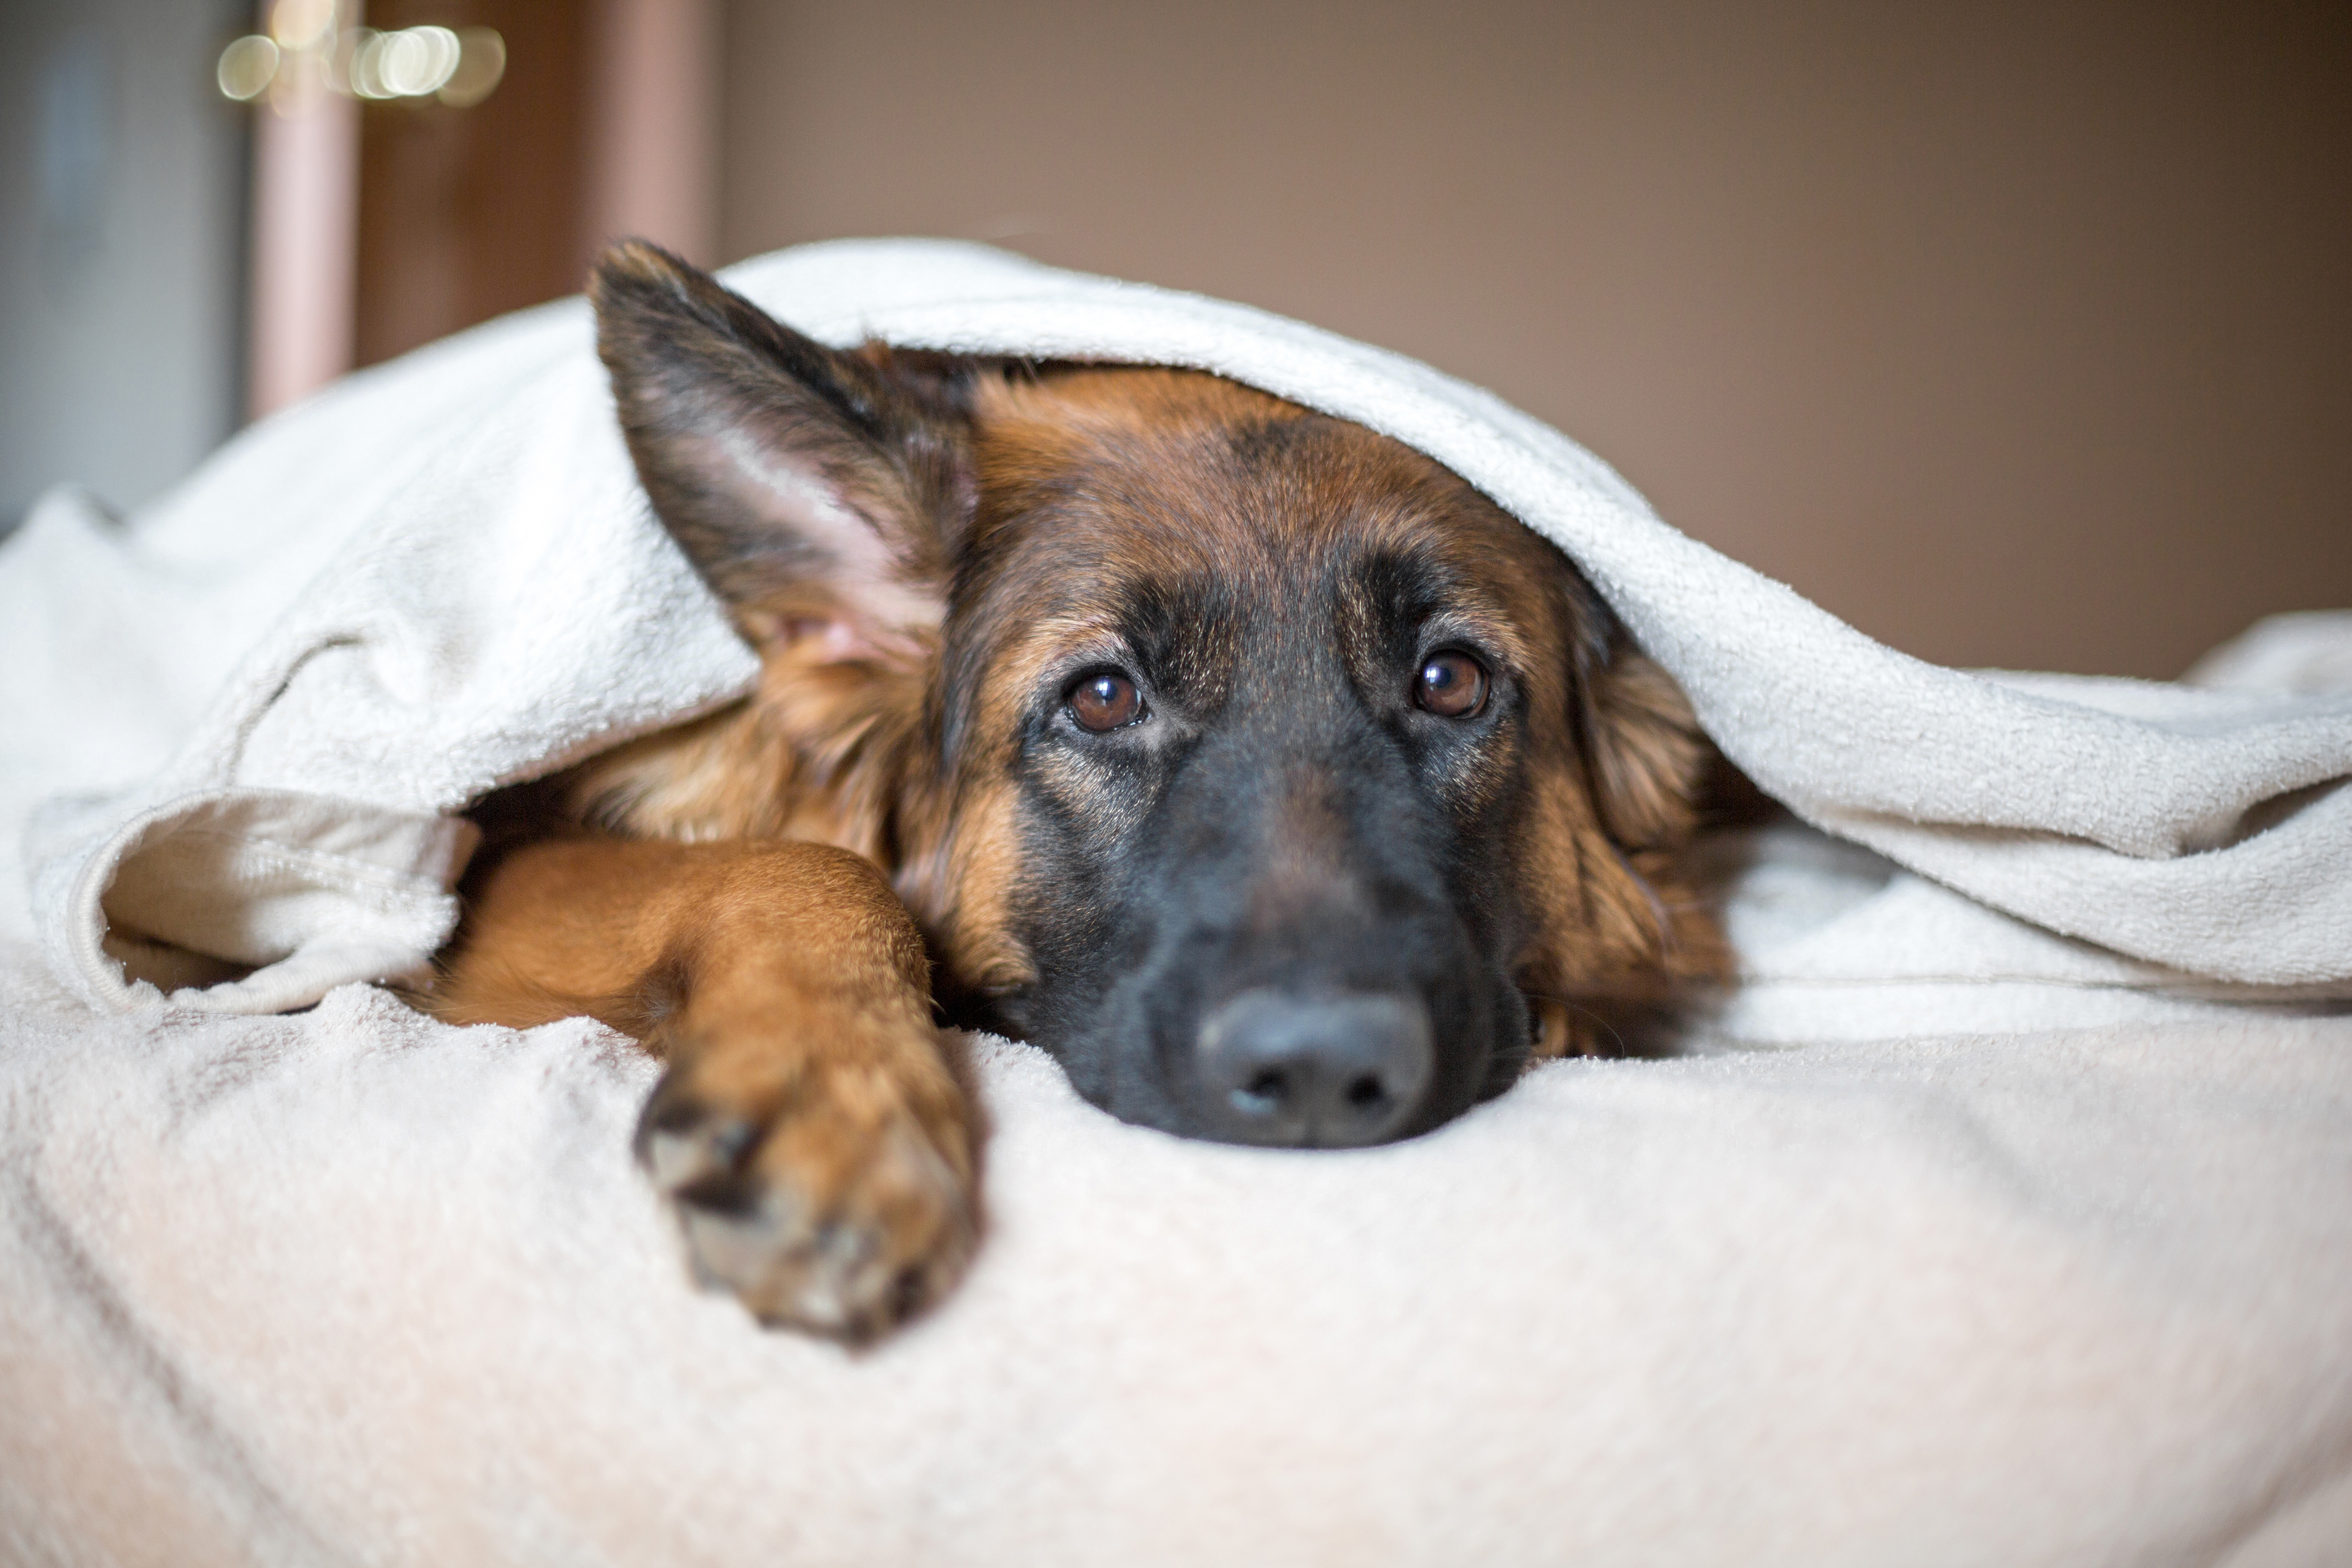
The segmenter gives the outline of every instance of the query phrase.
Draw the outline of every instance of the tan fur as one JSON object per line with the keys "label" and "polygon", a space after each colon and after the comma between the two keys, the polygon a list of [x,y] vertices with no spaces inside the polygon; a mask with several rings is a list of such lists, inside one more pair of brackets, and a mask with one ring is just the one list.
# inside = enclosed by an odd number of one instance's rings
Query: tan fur
{"label": "tan fur", "polygon": [[[719,1177],[740,1184],[761,1211],[745,1229],[783,1232],[699,1248],[703,1265],[742,1263],[728,1282],[760,1315],[865,1340],[937,1297],[953,1280],[977,1238],[975,1136],[969,1101],[941,1054],[929,1004],[929,962],[919,933],[868,860],[825,845],[740,841],[698,844],[600,838],[536,842],[508,855],[470,906],[465,946],[433,1005],[446,1020],[526,1026],[584,1013],[637,1038],[671,1067],[662,1092],[696,1111],[694,1129],[665,1149],[656,1104],[650,1157],[656,1181],[674,1193]],[[830,1236],[852,1232],[876,1239],[866,1300],[826,1284]]]}
{"label": "tan fur", "polygon": [[[1675,880],[1675,854],[1689,835],[1704,745],[1672,680],[1627,645],[1594,657],[1558,555],[1447,470],[1399,444],[1212,376],[1176,371],[1009,369],[970,390],[968,447],[861,482],[849,496],[896,562],[889,580],[743,575],[726,591],[763,665],[757,692],[729,709],[591,760],[558,782],[562,816],[602,833],[532,843],[491,866],[432,1005],[444,1018],[522,1026],[584,1012],[641,1040],[671,1068],[647,1115],[645,1153],[658,1183],[678,1199],[694,1259],[766,1318],[864,1340],[934,1298],[952,1281],[978,1234],[972,1114],[932,1028],[928,948],[958,994],[1003,995],[1035,978],[1010,918],[1021,862],[1012,764],[1024,695],[1054,662],[1101,641],[1106,615],[1085,596],[1096,565],[1125,574],[1211,572],[1277,589],[1296,559],[1339,535],[1442,552],[1469,585],[1455,613],[1520,672],[1542,723],[1446,785],[1470,802],[1495,800],[1520,762],[1534,780],[1518,865],[1538,927],[1517,966],[1539,1023],[1538,1055],[1597,1049],[1612,1009],[1650,1004],[1722,969],[1724,951],[1703,906]],[[1229,449],[1233,431],[1298,423],[1341,456],[1309,489],[1203,492],[1200,454]],[[980,603],[954,607],[980,664],[947,668],[948,585],[936,528],[966,528],[965,549],[1003,562]],[[1118,528],[1024,556],[1024,522],[1056,487],[1081,483]],[[942,684],[969,682],[954,754],[940,756]],[[673,281],[633,250],[599,288]],[[1335,895],[1304,861],[1294,878],[1299,898]],[[1311,818],[1321,798],[1306,779],[1293,809]]]}

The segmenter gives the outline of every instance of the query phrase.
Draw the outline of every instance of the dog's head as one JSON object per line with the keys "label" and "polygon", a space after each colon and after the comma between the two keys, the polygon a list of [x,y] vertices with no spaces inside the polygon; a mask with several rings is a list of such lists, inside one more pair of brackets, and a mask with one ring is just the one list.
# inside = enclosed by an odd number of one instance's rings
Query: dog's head
{"label": "dog's head", "polygon": [[1671,881],[1671,854],[1688,831],[1700,744],[1673,683],[1637,652],[1566,559],[1448,470],[1391,439],[1203,373],[1038,365],[817,345],[650,246],[609,253],[593,281],[602,350],[636,465],[658,513],[764,658],[762,690],[747,707],[657,755],[642,751],[599,776],[604,814],[634,827],[688,834],[782,832],[844,843],[883,862],[937,946],[950,1009],[1050,1050],[1087,1097],[1126,1119],[1202,1137],[1289,1145],[1365,1145],[1428,1129],[1507,1085],[1533,1049],[1560,1049],[1574,1010],[1645,999],[1717,961],[1706,916]]}

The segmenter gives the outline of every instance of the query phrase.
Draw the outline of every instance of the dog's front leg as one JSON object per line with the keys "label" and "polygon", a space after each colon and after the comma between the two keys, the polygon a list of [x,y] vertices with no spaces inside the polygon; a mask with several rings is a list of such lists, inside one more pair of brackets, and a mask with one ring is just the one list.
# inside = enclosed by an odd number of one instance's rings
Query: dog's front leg
{"label": "dog's front leg", "polygon": [[974,1129],[968,1098],[945,1057],[931,1015],[926,950],[908,913],[869,862],[830,846],[786,841],[674,842],[580,838],[529,845],[498,864],[476,900],[432,1005],[446,1019],[524,1026],[586,1013],[632,1035],[668,1065],[639,1124],[637,1152],[655,1183],[674,1202],[697,1272],[732,1290],[759,1318],[855,1341],[871,1339],[940,1296],[958,1277],[976,1238]]}

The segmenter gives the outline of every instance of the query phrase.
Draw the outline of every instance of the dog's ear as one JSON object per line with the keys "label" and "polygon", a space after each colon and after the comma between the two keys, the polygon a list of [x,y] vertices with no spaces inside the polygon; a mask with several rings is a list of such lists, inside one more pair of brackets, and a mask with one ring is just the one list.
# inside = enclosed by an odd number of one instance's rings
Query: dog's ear
{"label": "dog's ear", "polygon": [[1688,838],[1696,826],[1697,796],[1708,750],[1685,694],[1669,674],[1633,646],[1621,629],[1611,626],[1599,656],[1585,671],[1583,679],[1585,753],[1592,795],[1604,831],[1623,849],[1635,852],[1675,847]]}
{"label": "dog's ear", "polygon": [[933,646],[945,603],[950,544],[974,502],[967,427],[939,374],[904,366],[885,348],[838,351],[789,329],[679,258],[643,241],[620,241],[603,256],[591,277],[600,355],[609,371],[623,428],[639,476],[661,519],[755,645],[774,653],[788,645],[800,661],[904,663]]}

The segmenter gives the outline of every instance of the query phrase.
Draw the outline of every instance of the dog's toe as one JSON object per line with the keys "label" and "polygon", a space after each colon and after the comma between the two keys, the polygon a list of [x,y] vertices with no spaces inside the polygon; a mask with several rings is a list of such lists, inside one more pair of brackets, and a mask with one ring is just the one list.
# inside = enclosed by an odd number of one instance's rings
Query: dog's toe
{"label": "dog's toe", "polygon": [[959,1276],[976,1241],[976,1220],[961,1128],[929,1124],[872,1073],[858,1073],[851,1082],[809,1085],[766,1116],[716,1104],[674,1069],[650,1099],[639,1129],[638,1154],[654,1182],[674,1203],[695,1275],[706,1284],[730,1290],[761,1322],[814,1332],[856,1343],[871,1341],[940,1298]]}

